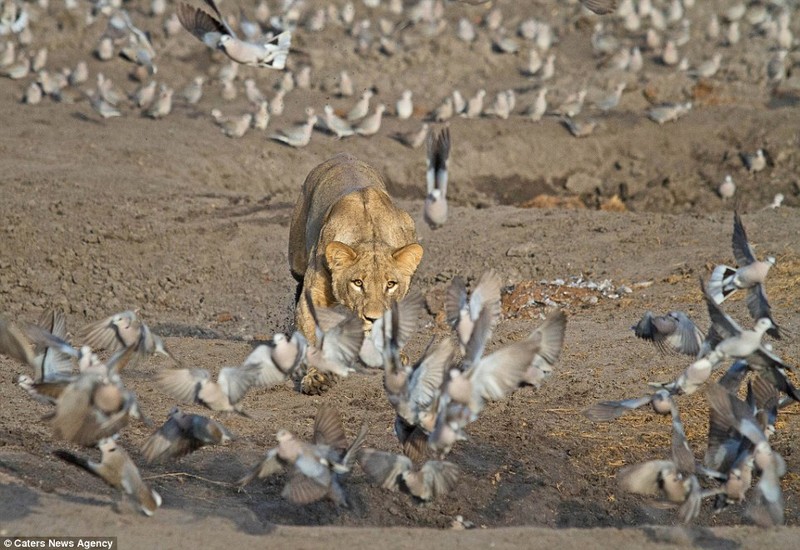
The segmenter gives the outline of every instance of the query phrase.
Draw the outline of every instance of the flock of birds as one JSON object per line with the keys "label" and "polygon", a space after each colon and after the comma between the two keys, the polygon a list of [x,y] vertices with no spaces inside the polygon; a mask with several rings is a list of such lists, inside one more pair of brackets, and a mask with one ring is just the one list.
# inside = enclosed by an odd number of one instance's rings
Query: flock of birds
{"label": "flock of birds", "polygon": [[[339,506],[348,506],[342,480],[358,462],[371,483],[387,489],[404,491],[425,502],[451,491],[459,475],[459,467],[446,459],[455,444],[468,439],[466,428],[479,417],[487,403],[503,399],[524,385],[538,387],[552,372],[563,345],[567,317],[558,309],[549,313],[542,324],[523,339],[485,354],[501,312],[501,281],[495,272],[484,273],[470,294],[461,278],[455,277],[446,295],[445,314],[455,336],[431,341],[419,359],[411,364],[402,350],[417,330],[424,308],[422,295],[414,292],[396,304],[374,323],[371,333],[364,335],[360,318],[345,308],[311,308],[316,324],[315,343],[309,343],[300,333],[275,335],[270,342],[256,346],[240,366],[220,368],[215,380],[206,369],[185,368],[133,310],[119,313],[86,326],[70,338],[63,312],[47,311],[37,323],[14,323],[0,317],[0,352],[31,368],[31,373],[17,375],[16,383],[33,398],[53,408],[44,418],[58,440],[84,447],[97,447],[102,454],[99,463],[68,450],[54,450],[54,455],[95,475],[130,498],[142,512],[151,516],[161,504],[161,496],[144,482],[138,468],[119,442],[132,419],[150,424],[133,393],[124,384],[125,369],[138,359],[157,353],[169,356],[177,366],[162,370],[157,378],[159,388],[180,403],[195,403],[214,411],[249,416],[241,405],[249,389],[279,385],[312,367],[341,378],[366,367],[383,369],[386,398],[397,414],[394,429],[401,449],[400,453],[365,447],[369,427],[364,424],[349,443],[337,410],[324,404],[316,415],[312,441],[303,441],[284,428],[276,433],[277,445],[237,483],[242,487],[254,480],[290,470],[282,495],[295,504],[307,504],[327,497]],[[176,406],[140,448],[145,463],[174,460],[205,446],[222,444],[235,438],[219,420],[183,412]],[[102,360],[94,351],[106,350],[112,355]]]}
{"label": "flock of birds", "polygon": [[[392,56],[424,46],[426,40],[451,31],[467,49],[483,35],[491,41],[494,55],[518,55],[526,60],[520,71],[526,85],[492,92],[480,88],[466,98],[457,88],[445,94],[438,106],[423,115],[417,126],[393,136],[413,149],[424,144],[430,125],[458,116],[469,118],[521,116],[536,122],[548,115],[556,116],[575,137],[589,136],[602,122],[602,117],[618,109],[624,93],[652,64],[675,70],[687,80],[711,79],[725,70],[726,51],[742,39],[761,40],[772,53],[761,70],[750,71],[756,81],[776,86],[786,80],[794,42],[791,1],[733,2],[723,13],[711,15],[702,34],[692,29],[694,0],[581,0],[582,9],[563,2],[559,8],[592,17],[594,28],[590,41],[598,63],[597,76],[608,83],[608,91],[590,94],[586,84],[577,89],[557,71],[559,30],[544,20],[506,18],[500,6],[478,1],[446,2],[439,0],[421,0],[412,3],[399,0],[362,0],[363,7],[352,2],[313,9],[304,0],[284,0],[278,10],[261,0],[249,16],[241,7],[238,17],[220,10],[215,0],[202,0],[201,8],[179,1],[171,11],[166,0],[152,0],[148,8],[128,13],[119,0],[93,0],[85,17],[85,26],[107,24],[94,50],[96,59],[107,62],[119,57],[133,64],[130,77],[142,84],[128,95],[100,71],[95,76],[95,87],[86,88],[90,75],[86,61],[61,69],[49,68],[47,47],[36,48],[32,30],[50,7],[47,0],[28,5],[17,0],[1,0],[0,35],[7,37],[0,53],[0,73],[10,78],[29,81],[22,100],[33,105],[48,97],[58,101],[69,101],[86,97],[102,119],[123,116],[131,107],[154,119],[170,115],[176,101],[188,106],[197,106],[212,78],[223,101],[233,101],[243,91],[252,108],[232,114],[218,104],[207,112],[227,137],[241,137],[251,130],[265,131],[268,137],[297,148],[309,145],[315,128],[341,139],[356,135],[371,136],[379,133],[383,115],[390,113],[400,119],[420,120],[419,107],[414,105],[414,91],[406,88],[398,98],[383,98],[373,107],[374,84],[361,85],[360,97],[351,106],[306,107],[306,118],[301,123],[272,129],[273,121],[283,114],[286,103],[303,101],[294,90],[325,88],[324,82],[313,80],[314,61],[288,65],[294,35],[308,34],[308,39],[327,28],[342,29],[342,42],[360,55]],[[176,36],[187,31],[214,50],[229,64],[213,61],[207,74],[199,74],[177,91],[156,68],[160,56],[172,49]],[[678,97],[667,103],[655,99],[645,115],[659,124],[676,120],[694,108],[692,102]],[[241,78],[238,73],[240,66],[285,70],[272,94],[260,90],[257,78]],[[483,4],[481,21],[462,16],[454,27],[445,15],[459,4]],[[346,99],[359,94],[347,68],[343,67],[334,90],[326,90]],[[681,51],[701,42],[710,59],[690,61]],[[725,179],[719,186],[719,194],[725,198],[735,193],[735,184]],[[78,0],[66,0],[64,7],[80,23]],[[535,95],[523,105],[517,95],[530,92]],[[425,90],[425,102],[435,101]],[[758,171],[743,159],[749,170]]]}
{"label": "flock of birds", "polygon": [[[679,516],[687,524],[699,515],[703,499],[714,497],[714,511],[720,511],[728,505],[749,502],[748,516],[758,524],[765,526],[783,524],[784,508],[780,480],[786,473],[785,460],[770,446],[779,410],[800,399],[800,393],[788,377],[788,372],[796,370],[775,353],[771,344],[764,341],[765,334],[779,340],[785,333],[774,320],[765,290],[766,277],[776,260],[773,256],[759,260],[749,242],[740,215],[735,211],[732,244],[737,266],[718,265],[701,285],[711,324],[705,335],[685,312],[675,311],[657,316],[648,311],[633,328],[637,337],[653,342],[660,350],[691,356],[695,359],[674,381],[652,384],[651,392],[637,398],[600,402],[583,411],[587,417],[595,422],[611,421],[628,412],[650,405],[655,413],[672,416],[672,442],[670,456],[623,468],[618,475],[619,486],[628,492],[659,497],[665,502],[680,506]],[[676,402],[680,396],[692,394],[707,385],[706,394],[710,410],[707,446],[702,463],[698,463],[687,439]],[[746,306],[756,325],[751,329],[742,327],[720,307],[730,295],[739,291],[746,291]],[[727,371],[715,382],[709,382],[712,372],[727,367]],[[744,401],[738,396],[743,386],[747,391]],[[758,480],[752,492],[751,487],[757,475]]]}

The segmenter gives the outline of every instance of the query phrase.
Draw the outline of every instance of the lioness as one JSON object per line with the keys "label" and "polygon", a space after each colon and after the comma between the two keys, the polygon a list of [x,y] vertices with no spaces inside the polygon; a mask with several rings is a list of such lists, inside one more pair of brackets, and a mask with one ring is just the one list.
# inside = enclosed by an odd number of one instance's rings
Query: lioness
{"label": "lioness", "polygon": [[[291,272],[298,282],[296,313],[296,326],[311,343],[315,341],[314,322],[303,294],[309,292],[314,306],[329,307],[342,303],[361,317],[366,332],[391,304],[407,295],[411,279],[423,257],[423,249],[416,241],[415,225],[409,214],[395,206],[387,193],[384,181],[374,168],[348,154],[339,154],[317,166],[308,174],[293,213],[289,236],[289,260]],[[304,393],[318,393],[329,382],[311,369],[301,384]]]}

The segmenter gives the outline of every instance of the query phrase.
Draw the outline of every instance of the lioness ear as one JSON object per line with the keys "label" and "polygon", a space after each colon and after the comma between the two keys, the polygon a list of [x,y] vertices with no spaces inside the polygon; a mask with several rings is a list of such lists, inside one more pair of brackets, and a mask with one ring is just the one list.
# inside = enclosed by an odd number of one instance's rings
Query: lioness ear
{"label": "lioness ear", "polygon": [[332,241],[326,246],[325,253],[327,263],[330,270],[339,270],[351,266],[356,260],[357,254],[350,246],[338,241]]}
{"label": "lioness ear", "polygon": [[400,248],[393,253],[393,257],[402,271],[409,276],[413,275],[421,260],[423,255],[423,249],[418,243],[413,243]]}

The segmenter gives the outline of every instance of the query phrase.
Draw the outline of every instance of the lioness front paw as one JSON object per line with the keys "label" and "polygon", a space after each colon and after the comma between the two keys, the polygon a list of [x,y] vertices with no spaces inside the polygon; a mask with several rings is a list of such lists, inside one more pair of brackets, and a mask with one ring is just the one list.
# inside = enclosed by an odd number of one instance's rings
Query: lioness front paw
{"label": "lioness front paw", "polygon": [[302,394],[311,395],[320,395],[328,391],[332,386],[334,382],[332,375],[321,372],[315,367],[310,367],[305,375],[301,380],[300,386]]}

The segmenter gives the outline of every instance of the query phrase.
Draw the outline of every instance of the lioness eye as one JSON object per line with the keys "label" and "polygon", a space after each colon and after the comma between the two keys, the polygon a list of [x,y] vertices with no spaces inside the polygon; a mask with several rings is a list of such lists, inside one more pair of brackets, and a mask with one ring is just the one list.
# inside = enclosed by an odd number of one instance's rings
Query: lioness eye
{"label": "lioness eye", "polygon": [[396,281],[388,281],[386,284],[387,289],[390,289],[395,287],[397,283]]}
{"label": "lioness eye", "polygon": [[354,279],[352,282],[353,285],[360,288],[361,287],[363,286],[363,281],[360,279]]}

